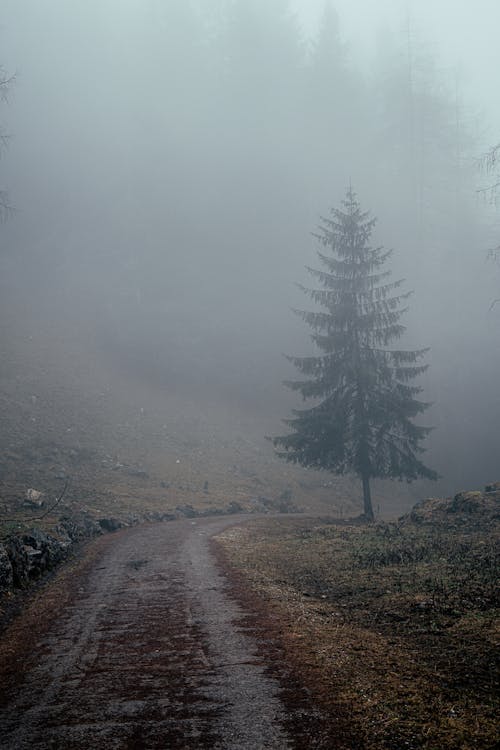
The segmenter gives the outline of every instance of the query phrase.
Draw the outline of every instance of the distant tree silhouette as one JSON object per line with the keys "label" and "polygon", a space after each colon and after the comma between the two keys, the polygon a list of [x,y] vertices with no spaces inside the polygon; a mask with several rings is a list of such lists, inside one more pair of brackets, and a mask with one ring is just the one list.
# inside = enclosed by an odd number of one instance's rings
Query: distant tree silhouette
{"label": "distant tree silhouette", "polygon": [[[0,99],[5,101],[10,87],[14,80],[14,76],[8,76],[4,70],[0,67]],[[0,221],[5,220],[11,210],[8,193],[6,189],[0,189]],[[7,135],[0,127],[0,150],[6,146],[8,139]]]}
{"label": "distant tree silhouette", "polygon": [[[488,185],[480,189],[480,192],[488,196],[492,202],[496,203],[500,189],[500,142],[498,144],[490,148],[483,157],[480,164],[482,169],[491,179]],[[500,263],[500,242],[488,251],[488,257],[496,263]],[[491,309],[500,303],[500,298],[492,300]]]}

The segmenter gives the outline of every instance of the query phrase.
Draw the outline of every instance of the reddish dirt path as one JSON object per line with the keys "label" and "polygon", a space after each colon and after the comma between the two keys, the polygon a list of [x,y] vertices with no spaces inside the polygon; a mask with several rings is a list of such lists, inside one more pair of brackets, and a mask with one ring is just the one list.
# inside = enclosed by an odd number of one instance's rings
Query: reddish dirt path
{"label": "reddish dirt path", "polygon": [[14,674],[4,667],[0,713],[0,749],[13,750],[25,748],[79,750],[163,748],[233,748],[239,750],[282,749],[296,746],[286,731],[287,712],[280,699],[280,686],[263,664],[253,632],[236,621],[244,613],[229,595],[224,575],[219,572],[210,550],[209,538],[235,522],[234,518],[144,525],[98,540],[87,563],[43,591],[38,615],[33,606],[10,626],[3,641],[3,652],[17,668]]}

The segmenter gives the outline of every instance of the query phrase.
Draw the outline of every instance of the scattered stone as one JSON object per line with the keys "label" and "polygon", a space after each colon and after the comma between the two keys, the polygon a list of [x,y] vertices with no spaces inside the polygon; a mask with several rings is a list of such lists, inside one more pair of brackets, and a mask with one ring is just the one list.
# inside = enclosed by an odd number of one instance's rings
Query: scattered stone
{"label": "scattered stone", "polygon": [[[58,539],[38,529],[33,529],[19,535],[12,535],[6,540],[5,550],[12,569],[12,575],[11,586],[24,587],[32,580],[37,579],[60,563],[66,556],[71,542]],[[7,569],[7,576],[10,576]]]}
{"label": "scattered stone", "polygon": [[192,505],[187,504],[185,505],[175,507],[178,514],[186,518],[194,518],[199,516],[200,514],[198,511],[194,509]]}
{"label": "scattered stone", "polygon": [[26,491],[25,499],[27,500],[34,501],[38,501],[42,498],[43,494],[43,492],[37,490],[32,488],[31,488]]}
{"label": "scattered stone", "polygon": [[492,490],[488,492],[470,491],[459,492],[452,498],[428,498],[415,504],[410,513],[400,518],[400,523],[417,523],[423,525],[438,524],[447,526],[451,523],[462,525],[467,525],[470,529],[474,525],[483,523],[486,516],[490,517],[492,521],[498,518],[500,513],[500,491]]}
{"label": "scattered stone", "polygon": [[255,506],[254,510],[258,512],[264,512],[269,513],[273,512],[286,513],[292,513],[299,512],[297,507],[291,502],[291,492],[284,491],[278,499],[272,499],[265,496],[260,496],[251,500],[251,503]]}
{"label": "scattered stone", "polygon": [[94,537],[102,533],[103,530],[99,523],[86,514],[74,517],[62,517],[57,527],[57,532],[64,536],[68,537],[73,542],[77,542],[85,539]]}
{"label": "scattered stone", "polygon": [[485,486],[485,492],[488,493],[496,492],[500,492],[500,482],[494,482],[496,483],[492,483]]}
{"label": "scattered stone", "polygon": [[70,544],[67,540],[58,540],[58,539],[37,529],[33,529],[28,532],[24,533],[21,538],[24,545],[28,561],[28,579],[39,578],[43,573],[51,569],[57,565],[66,557]]}
{"label": "scattered stone", "polygon": [[236,514],[244,512],[244,508],[236,501],[231,501],[227,507],[226,513],[230,514]]}
{"label": "scattered stone", "polygon": [[159,520],[169,522],[167,521],[172,521],[176,520],[177,517],[175,513],[162,513],[161,516]]}
{"label": "scattered stone", "polygon": [[129,467],[124,469],[124,473],[129,476],[133,477],[146,479],[149,475],[148,474],[145,470],[134,467]]}
{"label": "scattered stone", "polygon": [[261,505],[264,509],[269,510],[273,509],[273,502],[271,499],[264,496],[259,496],[257,499],[257,503]]}
{"label": "scattered stone", "polygon": [[480,509],[480,505],[482,498],[482,493],[478,491],[472,491],[468,492],[461,492],[455,495],[452,502],[451,502],[447,511],[451,513],[460,512],[465,512],[469,513],[474,512]]}
{"label": "scattered stone", "polygon": [[101,518],[98,522],[102,530],[111,533],[119,530],[120,529],[125,527],[125,524],[119,520],[115,518]]}
{"label": "scattered stone", "polygon": [[29,580],[28,574],[29,566],[29,562],[26,548],[19,537],[15,536],[10,536],[5,543],[5,548],[12,567],[13,587],[22,588],[26,586]]}

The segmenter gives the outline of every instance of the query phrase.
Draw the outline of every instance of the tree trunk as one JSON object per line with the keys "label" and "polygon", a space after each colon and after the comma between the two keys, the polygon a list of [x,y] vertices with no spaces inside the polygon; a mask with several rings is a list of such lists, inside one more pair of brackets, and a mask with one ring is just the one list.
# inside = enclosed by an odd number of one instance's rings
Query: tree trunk
{"label": "tree trunk", "polygon": [[369,474],[362,474],[363,489],[364,511],[364,515],[367,520],[372,521],[374,520],[374,516],[373,511],[371,497],[370,485]]}

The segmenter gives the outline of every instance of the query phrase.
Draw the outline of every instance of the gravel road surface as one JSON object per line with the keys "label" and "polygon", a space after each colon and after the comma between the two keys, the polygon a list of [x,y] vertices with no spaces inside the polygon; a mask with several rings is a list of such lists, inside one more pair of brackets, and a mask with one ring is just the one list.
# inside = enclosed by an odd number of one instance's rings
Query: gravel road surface
{"label": "gravel road surface", "polygon": [[[224,575],[218,569],[210,551],[209,538],[235,522],[234,517],[142,525],[95,541],[91,562],[66,576],[64,596],[51,595],[49,616],[35,622],[33,612],[20,616],[5,633],[4,652],[18,662],[14,671],[4,672],[0,710],[0,749],[13,750],[24,748],[75,750],[203,748],[231,748],[235,750],[281,749],[295,747],[285,728],[286,709],[280,700],[280,685],[267,671],[258,654],[257,642],[251,630],[238,621],[243,613],[237,603],[231,599]],[[57,582],[46,587],[49,594]],[[19,650],[20,632],[24,650]],[[31,616],[32,623],[22,621]]]}

